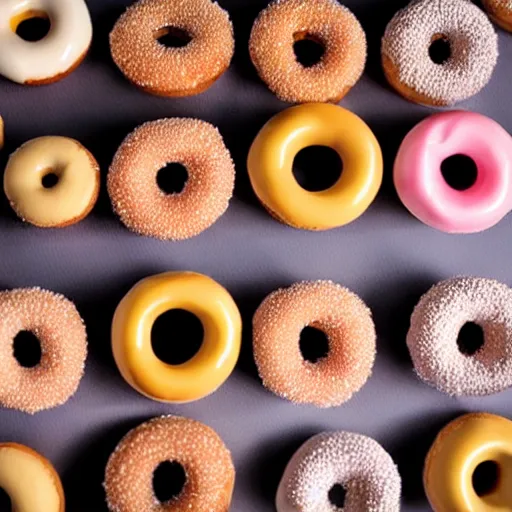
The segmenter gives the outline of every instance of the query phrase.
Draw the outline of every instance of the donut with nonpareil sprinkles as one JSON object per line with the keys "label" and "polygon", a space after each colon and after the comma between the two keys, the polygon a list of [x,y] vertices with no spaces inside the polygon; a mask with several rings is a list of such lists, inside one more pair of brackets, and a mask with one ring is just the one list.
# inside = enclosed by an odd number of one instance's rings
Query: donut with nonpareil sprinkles
{"label": "donut with nonpareil sprinkles", "polygon": [[[106,492],[108,508],[113,512],[182,512],[186,511],[203,512],[228,512],[234,487],[235,471],[230,452],[216,432],[211,428],[197,421],[177,416],[165,416],[150,420],[129,432],[118,445],[107,463],[104,485]],[[155,493],[153,486],[153,474],[162,462],[172,462],[180,465],[185,475],[185,483],[177,496],[166,502],[160,502]]]}
{"label": "donut with nonpareil sprinkles", "polygon": [[[127,78],[137,86],[150,93],[166,96],[189,96],[201,93],[210,87],[224,72],[228,67],[234,52],[234,41],[233,28],[228,13],[212,0],[140,0],[134,4],[119,18],[110,35],[110,46],[113,60]],[[175,46],[166,46],[161,42],[163,37],[175,38]]]}
{"label": "donut with nonpareil sprinkles", "polygon": [[[407,344],[417,373],[426,383],[435,387],[439,390],[454,396],[469,395],[487,395],[501,391],[512,385],[512,289],[492,279],[468,277],[460,277],[443,281],[432,287],[418,302],[411,317],[410,329],[407,335]],[[458,339],[461,329],[468,323],[475,324],[481,328],[483,335],[483,343],[480,347],[473,342],[471,346],[459,348]]]}
{"label": "donut with nonpareil sprinkles", "polygon": [[[260,13],[252,28],[249,45],[251,58],[261,78],[281,100],[294,103],[317,102],[339,102],[362,76],[366,60],[366,36],[358,20],[349,9],[341,5],[335,0],[273,0],[269,6]],[[323,49],[320,60],[312,65],[304,65],[298,60],[294,50],[296,43],[303,40],[313,41]]]}
{"label": "donut with nonpareil sprinkles", "polygon": [[407,99],[420,104],[439,106],[451,105],[469,98],[479,92],[490,80],[498,59],[498,39],[492,24],[482,10],[468,0],[416,0],[396,14],[387,26],[382,42],[382,61],[385,74],[390,84]]}
{"label": "donut with nonpareil sprinkles", "polygon": [[[276,512],[326,512],[342,510],[348,512],[400,512],[401,479],[396,466],[390,456],[378,442],[364,435],[343,431],[319,433],[306,441],[293,456],[286,468],[278,488],[276,499]],[[341,508],[331,497],[340,486],[345,492],[344,504]]]}
{"label": "donut with nonpareil sprinkles", "polygon": [[[311,281],[297,283],[288,288],[280,289],[270,294],[259,307],[253,318],[253,344],[255,360],[265,387],[282,397],[297,403],[309,403],[321,407],[330,407],[342,404],[361,388],[370,376],[375,358],[376,344],[376,333],[370,310],[359,297],[347,289],[330,281]],[[300,347],[300,337],[304,327],[311,327],[323,332],[328,339],[328,354],[314,362],[304,359]]]}
{"label": "donut with nonpareil sprinkles", "polygon": [[[197,235],[212,225],[226,210],[233,192],[235,175],[234,164],[218,130],[209,123],[194,119],[174,118],[145,123],[128,136],[116,153],[108,175],[107,186],[114,210],[127,227],[138,234],[168,240],[183,240]],[[158,171],[169,163],[180,163],[187,169],[188,177],[182,192],[167,194],[158,187],[157,180]]]}
{"label": "donut with nonpareil sprinkles", "polygon": [[483,4],[491,19],[495,21],[499,25],[507,31],[512,32],[512,0],[483,0]]}
{"label": "donut with nonpareil sprinkles", "polygon": [[[2,370],[0,381],[0,406],[17,409],[31,414],[63,404],[74,394],[82,378],[87,351],[87,342],[85,326],[73,303],[62,295],[37,288],[29,288],[0,292],[0,366]],[[37,365],[29,368],[21,366],[14,355],[13,347],[14,339],[19,333],[29,331],[37,337],[41,348],[41,358]]]}

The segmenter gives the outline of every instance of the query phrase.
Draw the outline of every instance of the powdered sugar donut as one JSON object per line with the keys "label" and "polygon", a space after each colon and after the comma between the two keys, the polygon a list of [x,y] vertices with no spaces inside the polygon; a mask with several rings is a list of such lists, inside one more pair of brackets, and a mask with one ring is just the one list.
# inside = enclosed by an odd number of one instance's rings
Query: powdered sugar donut
{"label": "powdered sugar donut", "polygon": [[[382,43],[382,59],[385,75],[392,86],[407,99],[422,104],[439,106],[450,105],[466,99],[478,93],[490,81],[498,56],[498,42],[496,33],[486,14],[468,0],[416,0],[396,14],[387,26]],[[429,55],[430,47],[435,41],[444,41],[448,51],[447,58],[435,63]]]}
{"label": "powdered sugar donut", "polygon": [[[82,320],[73,303],[61,295],[37,288],[8,290],[0,293],[0,366],[2,370],[0,381],[0,406],[17,409],[31,414],[63,404],[75,393],[83,374],[87,350],[86,331]],[[20,331],[29,331],[38,338],[41,348],[41,360],[35,367],[28,368],[20,366],[13,353],[13,340]]]}
{"label": "powdered sugar donut", "polygon": [[[277,512],[333,512],[339,510],[347,512],[398,512],[400,508],[401,478],[391,457],[375,440],[360,434],[341,431],[322,433],[312,437],[295,453],[286,468],[278,488],[276,499]],[[335,485],[341,485],[346,492],[343,508],[339,508],[330,502],[329,493]]]}
{"label": "powdered sugar donut", "polygon": [[[110,168],[107,181],[108,190],[114,210],[127,227],[138,234],[169,240],[183,240],[197,235],[212,225],[226,210],[233,192],[235,175],[234,164],[219,132],[213,125],[197,119],[174,118],[145,123],[139,127],[125,139],[116,154]],[[157,185],[157,172],[170,162],[181,163],[187,170],[188,178],[181,193],[166,194]]]}
{"label": "powdered sugar donut", "polygon": [[[451,395],[487,395],[501,391],[512,385],[512,289],[492,279],[468,277],[459,277],[440,282],[429,290],[420,300],[413,312],[409,331],[407,335],[407,343],[417,374],[428,384]],[[477,323],[483,330],[484,343],[474,354],[468,355],[461,352],[458,346],[457,339],[461,328],[468,322]]]}
{"label": "powdered sugar donut", "polygon": [[[338,102],[354,85],[362,75],[366,59],[366,36],[358,20],[349,9],[341,5],[335,0],[275,0],[260,13],[253,26],[249,45],[251,58],[261,78],[276,95],[284,101],[297,103],[314,102]],[[298,61],[294,52],[294,43],[305,39],[312,40],[322,46],[323,53],[318,63],[308,67],[304,66]]]}
{"label": "powdered sugar donut", "polygon": [[[299,282],[288,288],[280,289],[270,294],[263,302],[255,313],[253,321],[253,346],[255,360],[264,385],[273,392],[296,403],[310,403],[320,407],[337,406],[346,401],[365,384],[371,373],[375,357],[375,329],[370,310],[358,296],[347,289],[330,281]],[[308,326],[323,331],[328,340],[328,354],[314,363],[303,359],[299,344],[301,331]]]}
{"label": "powdered sugar donut", "polygon": [[507,31],[512,32],[512,0],[483,0],[483,4],[489,15],[495,22]]}

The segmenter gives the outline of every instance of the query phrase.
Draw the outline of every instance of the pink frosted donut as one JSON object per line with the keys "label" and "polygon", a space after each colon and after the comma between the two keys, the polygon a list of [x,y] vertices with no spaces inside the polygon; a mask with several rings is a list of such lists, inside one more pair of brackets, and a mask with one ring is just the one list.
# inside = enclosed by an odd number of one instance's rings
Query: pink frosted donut
{"label": "pink frosted donut", "polygon": [[[107,182],[108,190],[114,210],[129,229],[139,234],[167,240],[183,240],[197,235],[212,225],[227,209],[234,187],[235,171],[232,159],[217,128],[204,121],[187,118],[172,118],[148,122],[140,126],[126,138],[118,150],[110,167]],[[188,177],[182,192],[167,194],[160,189],[157,183],[158,172],[169,163],[180,163],[187,169]]]}
{"label": "pink frosted donut", "polygon": [[[413,312],[409,331],[407,337],[407,343],[416,372],[428,384],[451,395],[487,395],[501,391],[512,385],[512,289],[492,279],[459,277],[440,282],[429,290],[420,300]],[[469,322],[479,325],[483,331],[483,345],[470,355],[460,351],[457,341],[460,329]]]}
{"label": "pink frosted donut", "polygon": [[[255,360],[264,385],[278,395],[297,403],[309,403],[321,407],[337,406],[346,401],[365,384],[371,373],[375,357],[376,333],[370,310],[358,296],[347,289],[330,281],[299,282],[288,288],[280,289],[270,294],[263,302],[255,313],[253,321],[253,344]],[[299,344],[301,332],[307,325],[323,332],[328,337],[328,354],[314,363],[303,359]]]}
{"label": "pink frosted donut", "polygon": [[[512,209],[512,138],[500,125],[488,117],[473,112],[451,111],[433,115],[422,121],[409,132],[401,144],[394,165],[394,181],[399,197],[410,212],[427,225],[449,233],[470,233],[485,230],[500,221]],[[477,169],[476,181],[467,190],[457,190],[448,185],[441,172],[441,165],[444,160],[455,155],[464,155],[472,159]]]}
{"label": "pink frosted donut", "polygon": [[[2,370],[0,380],[0,406],[17,409],[31,414],[63,404],[75,393],[83,374],[87,350],[86,331],[82,320],[73,303],[63,296],[49,291],[37,288],[17,289],[0,293],[0,366]],[[41,348],[41,361],[34,367],[28,368],[20,365],[13,353],[13,339],[22,331],[29,331],[38,338]]]}
{"label": "pink frosted donut", "polygon": [[[390,456],[381,445],[371,438],[360,434],[340,431],[322,433],[314,436],[304,443],[293,456],[286,468],[278,488],[276,499],[277,512],[324,512],[342,510],[348,512],[400,512],[401,479],[396,466]],[[331,502],[329,495],[334,486],[342,486],[346,493],[342,509]]]}

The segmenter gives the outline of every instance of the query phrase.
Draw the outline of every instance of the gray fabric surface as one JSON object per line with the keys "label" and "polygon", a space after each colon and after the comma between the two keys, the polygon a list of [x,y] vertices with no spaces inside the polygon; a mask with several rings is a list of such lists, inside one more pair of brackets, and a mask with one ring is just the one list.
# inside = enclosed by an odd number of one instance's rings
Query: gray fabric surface
{"label": "gray fabric surface", "polygon": [[[511,216],[487,232],[469,236],[446,235],[422,225],[401,206],[392,186],[392,163],[399,144],[409,129],[433,110],[404,101],[385,84],[379,61],[380,39],[386,23],[405,0],[346,0],[367,31],[370,52],[365,76],[340,104],[359,114],[377,134],[385,156],[385,180],[377,199],[363,217],[346,227],[323,233],[301,232],[275,222],[257,203],[247,179],[245,160],[250,143],[265,121],[287,106],[276,99],[258,79],[248,56],[247,39],[254,17],[266,4],[266,0],[221,0],[234,20],[237,48],[231,69],[205,94],[187,99],[165,99],[144,94],[126,81],[110,59],[107,35],[128,0],[88,0],[95,31],[93,47],[83,66],[62,82],[41,88],[22,87],[0,79],[0,113],[6,122],[7,146],[0,156],[0,168],[4,167],[7,155],[23,142],[38,135],[57,134],[78,138],[99,160],[104,178],[114,153],[124,136],[143,121],[169,116],[196,116],[218,125],[235,160],[237,171],[236,194],[226,214],[208,231],[194,239],[177,244],[136,237],[124,228],[111,211],[103,180],[101,197],[92,215],[81,224],[62,230],[40,230],[20,223],[2,196],[0,210],[0,288],[38,285],[63,293],[75,301],[87,324],[90,347],[86,373],[76,396],[62,407],[32,416],[8,410],[0,410],[0,441],[25,442],[51,459],[62,476],[70,512],[106,511],[101,483],[106,459],[122,436],[132,427],[153,416],[170,413],[192,417],[214,427],[232,451],[238,472],[232,511],[257,512],[273,510],[274,496],[283,468],[293,451],[310,435],[327,429],[346,429],[375,437],[392,454],[403,476],[403,510],[407,512],[429,510],[421,485],[423,457],[439,428],[462,412],[484,410],[511,416],[512,391],[480,399],[453,399],[426,386],[414,375],[404,341],[410,314],[419,296],[437,281],[460,273],[487,276],[512,284]],[[245,322],[242,354],[235,372],[218,392],[196,403],[174,407],[153,402],[135,393],[118,374],[110,351],[110,325],[114,308],[127,290],[141,277],[171,269],[190,269],[208,274],[230,289],[241,310]],[[258,380],[251,352],[251,315],[269,291],[298,280],[328,278],[346,285],[363,297],[373,311],[378,333],[378,353],[373,375],[365,387],[344,406],[327,410],[295,406],[268,393]],[[500,59],[492,81],[482,93],[459,107],[487,114],[512,132],[512,105],[510,99],[512,36],[499,30]]]}

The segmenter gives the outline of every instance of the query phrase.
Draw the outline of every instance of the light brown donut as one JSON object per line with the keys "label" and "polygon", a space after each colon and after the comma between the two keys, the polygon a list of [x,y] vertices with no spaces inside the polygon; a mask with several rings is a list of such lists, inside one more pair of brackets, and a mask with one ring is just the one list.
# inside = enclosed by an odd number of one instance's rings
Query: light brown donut
{"label": "light brown donut", "polygon": [[[0,406],[17,409],[31,414],[63,404],[74,394],[83,375],[87,349],[87,342],[85,326],[74,304],[62,295],[38,288],[27,288],[0,292],[0,366],[2,370],[0,381]],[[39,340],[41,347],[41,359],[38,365],[32,368],[22,367],[13,355],[13,340],[20,331],[31,331]]]}
{"label": "light brown donut", "polygon": [[[339,102],[362,76],[366,59],[366,36],[359,22],[350,10],[334,0],[275,0],[260,13],[253,26],[249,44],[251,58],[261,78],[281,100],[294,103],[319,102]],[[319,63],[307,68],[299,63],[294,52],[294,43],[303,39],[309,39],[320,43],[325,50]]]}
{"label": "light brown donut", "polygon": [[[197,421],[177,416],[163,416],[144,423],[131,431],[124,437],[110,457],[107,464],[104,483],[108,508],[114,512],[228,512],[234,487],[235,471],[230,452],[216,432],[211,428]],[[160,503],[154,493],[152,482],[154,472],[163,461],[177,461],[184,469],[186,476],[185,484],[179,495],[170,502]]]}
{"label": "light brown donut", "polygon": [[[228,13],[215,2],[208,0],[140,0],[134,4],[119,18],[110,35],[110,47],[113,60],[127,78],[138,87],[150,93],[165,96],[189,96],[201,93],[210,87],[224,72],[229,66],[234,50],[234,41],[233,28]],[[159,43],[158,39],[166,33],[177,30],[185,33],[192,39],[186,46],[179,48],[169,48]]]}
{"label": "light brown donut", "polygon": [[512,32],[512,0],[483,0],[483,5],[492,20],[507,31]]}
{"label": "light brown donut", "polygon": [[[219,132],[213,125],[196,119],[174,118],[144,123],[125,139],[115,156],[108,175],[107,186],[114,210],[129,229],[139,234],[167,240],[183,240],[197,235],[212,225],[226,210],[233,192],[235,175],[234,164]],[[169,162],[183,163],[188,172],[188,179],[182,192],[175,194],[165,194],[157,185],[157,172]]]}

